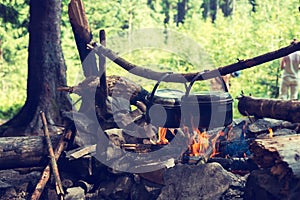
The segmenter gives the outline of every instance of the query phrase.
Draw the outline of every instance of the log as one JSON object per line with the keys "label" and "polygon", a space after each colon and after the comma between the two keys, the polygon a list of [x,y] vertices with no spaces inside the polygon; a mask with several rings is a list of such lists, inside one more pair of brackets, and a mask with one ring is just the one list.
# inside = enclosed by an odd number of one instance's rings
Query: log
{"label": "log", "polygon": [[[106,77],[107,87],[107,91],[109,96],[123,97],[125,99],[129,99],[131,104],[136,105],[138,100],[139,101],[145,103],[145,96],[149,93],[142,86],[124,77],[118,76],[112,75],[114,76],[108,76]],[[92,101],[91,97],[94,97],[95,92],[100,83],[99,77],[94,76],[90,76],[84,80],[76,86],[66,87],[59,87],[58,90],[60,91],[64,91],[77,94],[77,95],[82,96],[80,97],[87,96]],[[93,101],[92,104],[93,106]]]}
{"label": "log", "polygon": [[[221,75],[222,76],[241,70],[249,68],[271,61],[285,56],[293,52],[300,50],[300,42],[294,40],[290,45],[282,48],[275,51],[264,54],[250,59],[244,60],[238,60],[238,62],[212,70],[208,70],[200,73],[202,74],[195,79],[197,80],[205,80],[217,77]],[[129,72],[138,76],[154,80],[158,80],[166,73],[162,72],[157,72],[131,63],[127,61],[119,56],[115,52],[108,48],[100,44],[92,42],[86,46],[95,52],[98,56],[104,55],[118,65]],[[167,77],[164,81],[167,82],[189,82],[193,80],[199,73],[199,72],[195,73],[174,73]]]}
{"label": "log", "polygon": [[299,149],[300,139],[300,135],[290,135],[288,136],[277,136],[272,138],[262,139],[257,139],[250,145],[250,149],[253,154],[253,160],[262,168],[266,169],[271,168],[271,174],[279,176],[279,179],[283,179],[285,177],[293,177],[300,178],[300,153]]}
{"label": "log", "polygon": [[[16,168],[24,168],[31,167],[42,166],[46,165],[49,160],[47,147],[45,137],[41,136],[30,136],[26,137],[0,137],[0,170]],[[52,146],[56,146],[61,136],[57,135],[51,137]]]}
{"label": "log", "polygon": [[241,114],[246,116],[249,115],[253,115],[260,118],[264,118],[263,117],[276,119],[289,121],[295,123],[296,123],[300,122],[300,112],[296,112],[300,110],[300,102],[298,101],[288,100],[268,99],[256,98],[248,96],[243,96],[237,99],[239,99],[238,105],[238,109]]}

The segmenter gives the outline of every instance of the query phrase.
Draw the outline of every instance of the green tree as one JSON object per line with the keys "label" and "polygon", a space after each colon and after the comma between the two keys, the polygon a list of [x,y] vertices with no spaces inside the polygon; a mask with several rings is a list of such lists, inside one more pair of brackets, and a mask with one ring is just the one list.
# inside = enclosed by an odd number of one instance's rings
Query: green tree
{"label": "green tree", "polygon": [[57,87],[61,86],[66,84],[66,69],[60,44],[60,30],[61,8],[61,0],[46,0],[42,1],[36,0],[31,0],[30,3],[29,43],[28,52],[29,50],[28,65],[27,98],[25,104],[17,115],[12,119],[3,125],[1,127],[1,135],[5,136],[33,134],[39,134],[41,131],[41,121],[39,115],[39,111],[45,111],[47,119],[50,124],[62,124],[61,112],[72,108],[67,94],[57,92]]}

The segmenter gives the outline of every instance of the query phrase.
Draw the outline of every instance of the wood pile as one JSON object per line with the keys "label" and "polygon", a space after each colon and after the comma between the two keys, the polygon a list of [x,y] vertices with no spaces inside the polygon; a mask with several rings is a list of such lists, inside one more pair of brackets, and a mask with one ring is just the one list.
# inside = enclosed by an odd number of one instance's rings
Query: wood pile
{"label": "wood pile", "polygon": [[253,153],[253,159],[260,167],[265,168],[271,168],[271,173],[274,175],[279,177],[280,180],[286,177],[291,177],[300,178],[300,151],[299,147],[300,141],[300,135],[296,135],[290,135],[278,136],[270,138],[262,139],[256,139],[252,144],[250,148]]}

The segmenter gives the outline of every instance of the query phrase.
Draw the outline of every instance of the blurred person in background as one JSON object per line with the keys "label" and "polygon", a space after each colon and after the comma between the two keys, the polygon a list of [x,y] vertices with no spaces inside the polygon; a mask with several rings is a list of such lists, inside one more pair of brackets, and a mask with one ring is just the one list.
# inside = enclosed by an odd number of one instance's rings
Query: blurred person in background
{"label": "blurred person in background", "polygon": [[284,71],[283,72],[281,78],[281,83],[279,93],[279,99],[283,99],[284,100],[289,99],[294,100],[298,100],[299,81],[298,74],[300,62],[300,51],[296,51],[296,52],[290,54],[282,58],[280,65],[280,69]]}

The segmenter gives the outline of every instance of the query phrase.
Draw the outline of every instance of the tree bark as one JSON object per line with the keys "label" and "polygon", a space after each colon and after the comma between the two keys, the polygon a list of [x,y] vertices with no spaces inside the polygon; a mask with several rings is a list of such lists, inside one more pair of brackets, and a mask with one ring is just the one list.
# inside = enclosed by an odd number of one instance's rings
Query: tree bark
{"label": "tree bark", "polygon": [[[28,65],[27,96],[25,104],[18,114],[14,118],[3,125],[0,129],[0,136],[10,136],[39,134],[42,135],[42,132],[40,128],[42,124],[39,115],[39,111],[44,111],[46,115],[47,120],[50,125],[57,124],[62,125],[63,120],[60,114],[63,111],[71,109],[71,102],[67,93],[58,92],[56,90],[59,86],[66,85],[66,68],[62,52],[60,39],[61,5],[61,0],[31,0],[30,5],[29,43],[28,52],[29,50]],[[55,126],[50,126],[53,131]]]}
{"label": "tree bark", "polygon": [[[0,170],[6,169],[32,167],[41,166],[47,164],[49,160],[47,156],[48,152],[45,137],[39,136],[30,136],[26,137],[0,137]],[[56,146],[61,136],[57,135],[50,138],[53,146]]]}
{"label": "tree bark", "polygon": [[238,105],[238,109],[241,114],[246,116],[249,115],[254,115],[254,116],[263,118],[264,117],[272,118],[276,119],[289,121],[295,123],[299,123],[300,121],[300,112],[298,112],[300,109],[300,102],[296,101],[288,100],[268,99],[256,98],[248,96],[242,96],[239,100]]}
{"label": "tree bark", "polygon": [[296,178],[300,178],[300,156],[299,151],[300,135],[291,135],[289,136],[276,136],[272,138],[264,139],[257,139],[251,144],[250,149],[253,154],[253,159],[260,167],[265,168],[271,168],[271,174],[276,175],[281,179],[285,177],[291,178],[293,174]]}
{"label": "tree bark", "polygon": [[[236,63],[235,63],[212,70],[202,72],[202,74],[195,79],[198,80],[205,80],[232,73],[237,71],[246,69],[277,59],[287,55],[293,52],[300,50],[300,42],[295,41],[288,46],[275,51],[264,54],[250,59],[244,60],[240,60]],[[154,80],[159,80],[165,73],[155,71],[145,68],[139,66],[131,63],[120,57],[113,51],[97,43],[93,43],[92,45],[88,45],[88,47],[93,49],[96,53],[96,54],[105,56],[124,69],[135,75]],[[179,73],[175,73],[171,74],[163,80],[166,82],[189,82],[195,78],[199,73],[186,73],[185,74]]]}
{"label": "tree bark", "polygon": [[220,5],[220,6],[225,17],[227,17],[231,15],[232,15],[233,9],[234,11],[234,6],[235,0],[225,0],[221,2]]}
{"label": "tree bark", "polygon": [[187,11],[187,0],[181,0],[183,1],[178,1],[177,6],[177,16],[176,23],[178,27],[179,23],[184,23],[185,16]]}
{"label": "tree bark", "polygon": [[92,33],[90,29],[82,0],[71,0],[68,7],[68,13],[70,21],[74,35],[75,40],[82,65],[83,70],[85,77],[93,76],[97,76],[98,71],[95,54],[86,48],[86,46],[92,39],[93,38]]}

